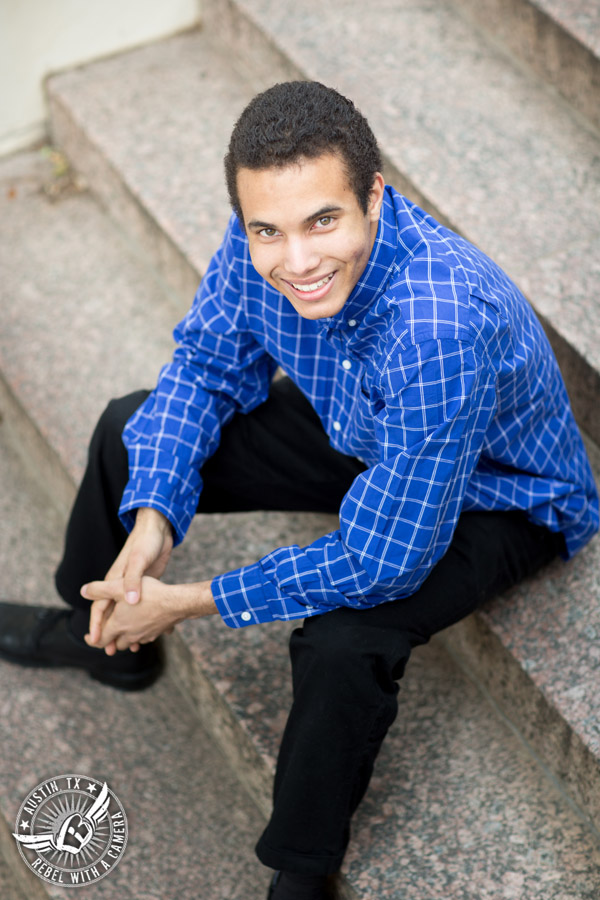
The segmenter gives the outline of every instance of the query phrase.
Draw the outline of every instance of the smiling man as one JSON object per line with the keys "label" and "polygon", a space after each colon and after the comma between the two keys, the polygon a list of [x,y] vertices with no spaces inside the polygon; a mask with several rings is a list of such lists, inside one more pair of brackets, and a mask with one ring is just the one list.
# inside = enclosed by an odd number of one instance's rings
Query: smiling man
{"label": "smiling man", "polygon": [[[277,620],[303,620],[290,639],[294,696],[277,763],[272,817],[256,848],[261,862],[277,871],[268,892],[273,900],[319,900],[329,895],[329,877],[339,871],[348,842],[351,816],[366,791],[376,756],[397,711],[397,689],[412,649],[557,556],[569,559],[598,528],[598,496],[553,352],[530,306],[502,269],[383,182],[378,145],[365,119],[347,99],[318,83],[294,82],[275,86],[253,100],[235,125],[224,167],[234,214],[189,312],[175,333],[178,348],[153,392],[140,392],[110,404],[92,439],[89,464],[72,514],[56,586],[74,612],[3,604],[0,610],[0,651],[5,658],[27,664],[80,666],[108,685],[136,689],[152,682],[161,668],[155,639],[182,619],[217,614],[232,629]],[[282,546],[255,563],[198,584],[176,585],[161,582],[173,545],[183,539],[194,513],[254,509],[315,510],[338,513],[340,526],[306,547]],[[279,366],[287,377],[273,379]]]}

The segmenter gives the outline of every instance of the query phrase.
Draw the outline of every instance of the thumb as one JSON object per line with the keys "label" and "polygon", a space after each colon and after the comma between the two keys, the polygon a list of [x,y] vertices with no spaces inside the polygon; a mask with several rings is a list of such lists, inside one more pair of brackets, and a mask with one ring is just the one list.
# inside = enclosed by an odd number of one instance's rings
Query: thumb
{"label": "thumb", "polygon": [[141,584],[142,578],[146,571],[148,565],[148,561],[145,554],[138,552],[133,552],[129,558],[123,576],[123,589],[126,602],[132,605],[138,603],[141,595]]}

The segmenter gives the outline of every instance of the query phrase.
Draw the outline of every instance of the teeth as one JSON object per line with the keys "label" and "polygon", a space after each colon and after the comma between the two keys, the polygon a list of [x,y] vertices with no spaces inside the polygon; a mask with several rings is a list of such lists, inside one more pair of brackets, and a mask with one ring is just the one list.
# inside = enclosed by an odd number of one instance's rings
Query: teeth
{"label": "teeth", "polygon": [[297,290],[301,292],[307,293],[314,292],[328,282],[333,276],[333,272],[319,281],[311,284],[305,285],[301,285],[291,282],[292,286]]}

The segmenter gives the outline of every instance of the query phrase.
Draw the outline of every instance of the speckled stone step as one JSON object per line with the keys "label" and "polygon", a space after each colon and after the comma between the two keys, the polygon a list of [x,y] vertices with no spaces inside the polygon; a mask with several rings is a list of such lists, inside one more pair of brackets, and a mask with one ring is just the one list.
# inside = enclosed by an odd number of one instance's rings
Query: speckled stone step
{"label": "speckled stone step", "polygon": [[[161,365],[169,358],[173,347],[171,332],[179,316],[176,302],[139,252],[99,207],[87,191],[56,178],[52,163],[36,152],[0,159],[0,268],[3,274],[0,287],[0,391],[4,413],[10,412],[35,469],[43,471],[42,481],[59,497],[64,509],[71,507],[74,486],[82,476],[91,431],[109,399],[146,385],[153,387]],[[63,190],[54,196],[53,185],[62,184]]]}
{"label": "speckled stone step", "polygon": [[[31,193],[31,214],[41,225],[31,225],[31,247],[21,234],[15,241],[14,225],[20,214],[13,204],[10,225],[2,236],[7,255],[3,269],[11,272],[2,304],[0,335],[1,366],[5,377],[2,407],[28,413],[28,419],[18,419],[23,443],[37,445],[39,466],[46,466],[44,450],[49,447],[56,471],[66,472],[66,487],[71,490],[81,471],[89,430],[107,397],[153,381],[159,364],[168,356],[167,336],[179,310],[186,307],[198,276],[219,239],[227,214],[223,186],[220,200],[208,196],[214,185],[222,185],[220,169],[223,146],[210,145],[213,137],[229,133],[231,123],[262,76],[259,68],[244,79],[234,76],[225,63],[236,57],[230,48],[228,61],[214,49],[206,34],[189,34],[54,79],[51,86],[55,122],[61,121],[67,148],[103,201],[143,247],[142,251],[112,230],[97,209],[90,216],[101,220],[101,254],[91,250],[98,244],[82,223],[93,205],[85,193],[66,194],[51,208],[33,207],[41,198]],[[538,744],[553,750],[545,761],[551,766],[556,763],[555,745],[561,751],[555,771],[564,776],[564,767],[583,766],[567,784],[580,804],[586,800],[582,793],[598,794],[598,746],[589,737],[597,720],[598,670],[594,655],[597,553],[593,546],[588,556],[565,568],[549,589],[544,579],[523,589],[530,592],[517,609],[536,609],[549,626],[540,643],[531,646],[532,621],[526,616],[510,616],[515,602],[509,597],[493,605],[489,615],[470,620],[467,651],[475,662],[482,658],[483,680],[516,717],[519,726],[532,707],[537,711]],[[171,644],[174,675],[202,700],[201,713],[206,717],[212,708],[214,725],[265,806],[277,732],[271,729],[283,726],[285,699],[272,685],[282,685],[287,672],[283,634],[275,628],[245,630],[243,638],[220,628],[218,636],[209,631],[219,623],[204,623],[209,640],[197,650],[189,622]],[[185,567],[207,557],[206,545],[219,532],[224,545],[208,555],[216,570],[255,558],[280,543],[307,540],[326,529],[323,521],[283,516],[278,518],[223,519],[199,520],[193,536],[175,560],[173,573],[185,574]],[[522,856],[561,863],[558,870],[542,867],[548,885],[562,877],[560,868],[568,859],[544,841],[525,850],[523,844],[523,833],[503,833],[498,839],[503,846],[520,845],[520,855],[511,858],[506,882],[495,881],[495,870],[478,874],[481,897],[497,898],[493,891],[500,882],[505,896],[520,896],[519,877]],[[368,887],[374,899],[383,885],[398,890],[399,859],[408,861],[413,869],[423,849],[412,843],[412,851],[403,857],[396,843],[397,860],[354,871],[352,884]],[[574,351],[565,355],[576,374],[568,377],[572,391],[582,370],[588,374],[588,388],[582,385],[576,396],[584,421],[595,386],[595,371],[568,336],[563,342]],[[552,642],[556,637],[551,616],[563,627],[561,650],[564,671],[574,680],[564,682],[564,702],[556,707],[550,689],[553,683]],[[501,210],[492,208],[490,196],[478,193],[484,215],[476,216],[478,184],[463,199],[472,226],[502,224]],[[465,869],[456,882],[456,897],[467,896],[468,853],[477,842],[476,813],[482,814],[480,801],[473,799],[473,832],[464,838]],[[572,893],[573,899],[597,889],[586,863],[595,857],[587,844],[583,857],[569,858],[569,866],[581,873],[581,892]],[[444,884],[448,856],[438,865],[431,859],[425,880],[412,889],[414,898]],[[530,197],[522,197],[523,221],[518,235],[530,238],[525,224],[544,221],[546,196],[539,195],[542,211],[539,216]],[[63,210],[77,207],[74,250],[66,247],[67,220],[52,219],[49,209]],[[447,658],[438,645],[424,664],[439,673],[439,686],[450,679]],[[277,69],[266,51],[257,53],[265,70],[295,72],[294,54],[278,50],[283,69]],[[129,249],[126,282],[135,287],[131,294],[120,286],[118,253],[111,255],[116,244]],[[392,773],[386,776],[377,803],[385,803],[386,822],[392,807],[404,810],[399,794],[387,801]],[[149,271],[154,264],[186,298],[164,297],[164,283]],[[571,655],[580,635],[586,636],[587,669],[581,669],[581,652]],[[352,4],[347,4],[349,32],[336,44],[340,53],[352,35]],[[563,801],[552,801],[559,813],[545,809],[547,821],[562,820]],[[77,287],[61,312],[65,280]],[[255,674],[256,660],[260,660],[271,679],[261,682]],[[593,324],[579,336],[579,318],[572,323],[574,336],[589,339]],[[433,758],[423,764],[428,771],[434,769],[441,752],[432,746]],[[432,740],[430,731],[417,736],[418,752]],[[490,149],[481,161],[487,178],[493,162]],[[72,333],[93,335],[85,345],[67,338]],[[313,28],[310,5],[304,4],[306,32]],[[513,793],[505,823],[516,815],[517,799]],[[233,533],[239,535],[239,556],[230,556]],[[267,693],[274,704],[267,717],[261,714]],[[585,753],[565,754],[565,745],[584,746]],[[363,835],[385,830],[383,823],[369,824]],[[493,835],[498,826],[496,818],[486,824],[485,832]],[[447,838],[443,834],[435,845],[443,856]],[[382,92],[380,99],[395,111],[390,94]],[[550,171],[564,164],[559,160],[545,161]],[[497,783],[491,791],[503,797],[506,788]],[[534,669],[547,671],[545,678],[534,681]],[[57,247],[45,242],[52,233],[58,235]],[[491,850],[482,843],[481,866]],[[560,261],[553,246],[548,258],[558,265]],[[247,655],[240,659],[240,641],[246,641]],[[424,832],[431,835],[442,826],[423,826]],[[427,790],[417,778],[418,792],[427,799]],[[567,880],[562,880],[562,896],[569,899]],[[228,641],[221,653],[218,642],[225,633]],[[358,845],[357,858],[373,841]],[[545,886],[538,898],[554,897]],[[496,614],[499,620],[495,631],[488,624]],[[462,835],[462,823],[447,826]],[[454,653],[461,649],[461,638],[451,646]],[[513,683],[524,696],[512,697]],[[246,694],[236,693],[241,684],[250,688]],[[467,774],[457,778],[463,792]],[[528,885],[534,882],[533,869],[527,872]],[[577,716],[568,718],[567,714],[576,704]],[[173,149],[183,132],[185,144]],[[207,175],[205,181],[197,181],[198,170]],[[432,7],[417,9],[416,19]],[[490,765],[502,768],[499,755]],[[298,32],[298,22],[291,17],[292,30]],[[517,673],[512,682],[502,671]],[[543,236],[537,235],[538,245],[545,248]],[[479,150],[473,149],[471,162],[476,161]],[[529,796],[518,809],[529,808]],[[336,77],[335,84],[351,93]],[[369,59],[370,32],[365,47]],[[410,148],[403,147],[403,155],[410,157]],[[501,149],[500,169],[506,162]],[[199,659],[207,669],[199,673]],[[357,84],[365,76],[357,71]],[[386,136],[386,153],[392,143]],[[109,273],[104,285],[101,272]],[[234,679],[230,667],[238,666]],[[217,84],[208,79],[214,72]],[[588,268],[584,280],[594,273]],[[457,844],[449,844],[456,855]],[[274,27],[279,17],[273,12]]]}
{"label": "speckled stone step", "polygon": [[600,443],[600,418],[597,414],[597,398],[600,391],[600,303],[596,289],[600,272],[600,145],[597,133],[586,128],[564,100],[485,38],[451,3],[374,0],[366,12],[362,0],[307,0],[301,4],[285,0],[205,0],[205,30],[220,34],[237,62],[257,88],[294,76],[316,79],[335,86],[357,103],[373,126],[387,162],[387,179],[495,258],[518,283],[544,321],[560,361],[580,424]]}
{"label": "speckled stone step", "polygon": [[[128,846],[117,868],[96,885],[86,885],[82,895],[91,900],[164,900],[173,896],[181,900],[245,900],[265,897],[269,874],[255,859],[252,848],[263,827],[263,819],[177,686],[167,675],[142,694],[129,694],[113,690],[74,670],[23,669],[0,660],[0,897],[4,900],[64,900],[73,893],[41,881],[24,865],[12,836],[19,807],[29,791],[47,778],[73,773],[105,780],[124,806],[129,828]],[[52,574],[61,551],[64,515],[53,507],[27,472],[10,421],[0,422],[0,597],[53,606],[60,603],[52,589]]]}
{"label": "speckled stone step", "polygon": [[592,0],[457,0],[457,4],[477,21],[488,34],[503,44],[528,66],[532,67],[596,128],[600,130],[600,5]]}
{"label": "speckled stone step", "polygon": [[[244,88],[239,88],[239,77],[229,76],[237,88],[220,84],[226,70],[217,68],[218,62],[202,34],[190,34],[80,70],[56,78],[51,91],[64,107],[71,103],[75,112],[68,113],[74,123],[84,116],[87,130],[98,143],[98,148],[107,147],[107,159],[112,161],[109,168],[116,174],[118,166],[123,165],[122,180],[126,185],[131,172],[138,172],[139,180],[136,184],[136,193],[141,194],[144,185],[152,184],[154,193],[143,216],[157,215],[156,222],[170,222],[172,227],[171,242],[180,241],[188,256],[197,245],[202,230],[197,222],[192,228],[194,203],[188,189],[175,190],[177,185],[184,185],[186,181],[182,174],[172,176],[172,184],[167,178],[165,191],[160,189],[169,155],[161,157],[164,150],[162,143],[155,154],[150,153],[150,137],[143,138],[144,132],[140,122],[135,126],[133,139],[128,140],[127,117],[136,109],[136,98],[152,96],[156,109],[150,103],[142,108],[142,118],[149,126],[149,133],[164,135],[170,120],[169,113],[174,101],[172,96],[168,96],[169,102],[165,108],[161,91],[174,60],[182,60],[176,83],[179,90],[184,70],[191,85],[196,85],[188,105],[188,95],[182,90],[180,131],[184,122],[193,122],[192,109],[209,92],[198,89],[198,72],[210,69],[218,75],[220,86],[217,94],[224,101],[224,96],[237,97],[229,114],[230,123],[236,113],[234,107],[243,103]],[[148,279],[148,288],[142,280],[133,296],[122,304],[110,280],[103,290],[100,306],[107,324],[112,315],[123,315],[130,306],[137,324],[135,328],[120,328],[113,339],[125,342],[119,349],[106,355],[94,345],[86,352],[81,372],[97,372],[100,378],[64,379],[65,408],[70,410],[70,428],[57,426],[52,401],[45,396],[56,392],[52,381],[43,378],[39,388],[28,380],[33,377],[33,370],[24,378],[25,367],[19,354],[33,344],[34,349],[46,335],[49,317],[63,315],[58,308],[56,290],[60,283],[55,278],[51,285],[36,289],[40,295],[48,298],[47,312],[39,314],[28,328],[26,340],[21,339],[22,316],[14,315],[9,327],[3,330],[5,366],[9,373],[9,383],[25,397],[24,404],[34,409],[37,403],[40,409],[30,417],[43,437],[48,439],[54,451],[75,480],[80,476],[88,433],[106,397],[143,382],[152,383],[153,373],[167,353],[166,343],[155,349],[153,334],[165,336],[170,328],[155,278],[145,271],[142,277]],[[579,619],[592,615],[597,595],[595,560],[586,556],[576,563],[584,574],[577,577],[584,582],[584,594],[587,599],[584,609],[579,605]],[[215,173],[207,184],[220,183],[221,148],[207,142],[203,151],[206,155],[212,146],[213,162],[204,156],[204,171]],[[507,652],[509,663],[517,659],[511,648],[520,640],[518,634],[503,633],[497,651]],[[227,115],[211,101],[204,109],[204,131],[213,133],[217,127],[209,117],[210,111],[222,118]],[[594,720],[594,693],[585,692],[583,720]],[[55,350],[54,371],[60,377],[61,367],[69,361],[62,345]],[[65,306],[65,321],[83,312],[78,297]],[[559,745],[565,746],[563,731],[565,720],[561,714],[556,718],[550,716],[549,723],[560,733]],[[30,252],[22,243],[13,251],[25,268]],[[36,217],[39,222],[40,242],[51,230],[45,223],[44,214]],[[579,677],[579,660],[574,648],[579,645],[576,641],[572,648],[574,677]],[[75,196],[64,199],[74,205],[89,203],[89,198]],[[75,127],[70,137],[66,134],[67,142],[74,153],[77,148]],[[497,661],[486,663],[491,671],[499,671],[506,663],[501,664]],[[220,231],[209,228],[209,241],[217,242]],[[518,672],[525,677],[524,660],[516,662]],[[86,258],[82,247],[70,262]],[[598,751],[595,746],[591,757],[596,772]],[[527,698],[531,679],[526,676],[523,689]],[[550,747],[553,741],[547,742],[543,731],[541,741],[545,747]],[[186,131],[186,146],[192,147],[193,141]],[[201,269],[203,260],[198,256],[194,267]],[[562,774],[565,769],[563,757],[557,769]],[[135,348],[136,343],[142,365],[138,366]],[[187,155],[183,150],[176,158],[184,161]],[[104,272],[108,265],[103,260],[98,268]],[[139,276],[134,273],[128,279],[134,284]],[[111,307],[111,298],[116,300],[118,311]],[[102,238],[103,243],[110,249],[111,240]],[[152,256],[137,261],[147,265]],[[586,791],[577,790],[579,802]],[[571,723],[567,721],[567,735],[571,734]],[[569,683],[565,690],[575,689],[576,685]],[[94,173],[83,164],[86,175]],[[523,626],[523,636],[527,635],[529,626]],[[190,225],[189,233],[185,231],[185,222]],[[10,243],[5,243],[11,257]],[[590,784],[587,774],[583,784]],[[509,700],[508,706],[519,708]],[[190,175],[189,184],[196,183]],[[573,704],[567,703],[567,713]],[[116,133],[119,140],[111,140]],[[124,225],[130,220],[125,215]],[[95,321],[95,334],[99,325]],[[121,93],[115,90],[118,83]],[[144,82],[147,90],[140,88]],[[127,84],[131,93],[127,96]],[[108,195],[103,198],[110,203]]]}
{"label": "speckled stone step", "polygon": [[210,40],[206,33],[193,32],[55,76],[48,81],[52,135],[112,215],[146,250],[149,262],[183,298],[182,311],[186,310],[212,254],[217,249],[230,214],[224,180],[222,158],[235,119],[255,92],[246,80],[231,73],[231,52]]}
{"label": "speckled stone step", "polygon": [[[369,792],[358,813],[344,869],[344,897],[353,898],[352,891],[364,900],[450,900],[498,900],[499,896],[537,900],[593,898],[600,885],[599,833],[590,827],[513,728],[450,655],[440,639],[414,653],[401,685],[399,715],[384,745]],[[267,812],[274,761],[291,697],[286,643],[291,626],[279,623],[233,631],[214,620],[184,622],[178,630],[183,642],[170,644],[174,673],[197,704],[236,770],[242,773],[256,802]],[[196,580],[230,567],[246,564],[285,538],[303,544],[323,532],[324,518],[305,514],[293,517],[270,513],[258,518],[246,515],[196,517],[190,540],[179,548],[170,574],[180,580]]]}
{"label": "speckled stone step", "polygon": [[[600,541],[596,536],[578,556],[567,564],[557,561],[538,576],[490,603],[478,614],[467,619],[445,632],[443,638],[446,646],[490,693],[551,770],[566,786],[571,795],[600,830],[600,602]],[[600,451],[593,445],[588,445],[596,480],[600,484]]]}
{"label": "speckled stone step", "polygon": [[0,896],[5,900],[30,900],[25,893],[22,892],[17,881],[14,876],[9,866],[0,853]]}
{"label": "speckled stone step", "polygon": [[[0,661],[0,738],[3,750],[0,765],[0,851],[9,862],[0,868],[2,900],[62,900],[66,891],[36,879],[23,864],[11,834],[21,802],[32,787],[51,776],[75,772],[106,780],[124,806],[129,826],[128,848],[117,868],[102,881],[84,889],[90,900],[118,897],[124,900],[198,900],[262,900],[268,876],[251,852],[267,815],[274,758],[290,697],[286,644],[289,627],[282,624],[233,632],[215,620],[187,624],[169,639],[169,672],[145,693],[128,695],[105,688],[79,672],[21,669]],[[416,652],[402,685],[400,713],[379,760],[370,791],[358,813],[340,887],[340,900],[455,900],[525,897],[537,900],[594,900],[600,887],[600,842],[520,739],[437,642]],[[0,524],[1,593],[53,605],[58,602],[49,589],[52,571],[60,551],[63,515],[50,507],[22,464],[9,421],[0,424],[0,485],[4,515]],[[308,541],[326,523],[322,516],[247,515],[203,517],[194,522],[195,535],[175,556],[174,577],[203,577],[208,568],[236,565],[289,536]],[[220,746],[208,737],[204,724],[221,740]],[[199,701],[200,725],[189,698]],[[233,725],[228,732],[223,707]],[[172,681],[184,682],[182,693]]]}
{"label": "speckled stone step", "polygon": [[600,421],[595,410],[600,386],[600,317],[597,298],[600,189],[599,142],[565,103],[504,56],[449,4],[375,1],[367,18],[359,0],[333,0],[325,8],[315,0],[299,4],[266,0],[206,0],[204,29],[51,78],[48,84],[54,136],[115,217],[145,245],[150,259],[183,296],[190,297],[221,235],[228,213],[221,161],[234,120],[254,91],[284,78],[309,77],[332,83],[353,98],[368,116],[382,144],[390,181],[496,258],[518,282],[544,320],[561,364],[580,423],[600,442]]}

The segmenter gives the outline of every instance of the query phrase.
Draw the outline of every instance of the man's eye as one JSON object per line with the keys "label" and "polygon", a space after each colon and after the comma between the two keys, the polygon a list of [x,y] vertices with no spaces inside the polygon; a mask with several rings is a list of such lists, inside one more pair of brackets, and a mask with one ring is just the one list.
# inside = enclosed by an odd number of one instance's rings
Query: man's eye
{"label": "man's eye", "polygon": [[264,228],[259,231],[259,235],[267,237],[273,237],[278,234],[277,230],[273,228]]}
{"label": "man's eye", "polygon": [[316,223],[319,227],[327,227],[333,221],[333,217],[331,216],[324,216],[320,218],[319,218]]}

